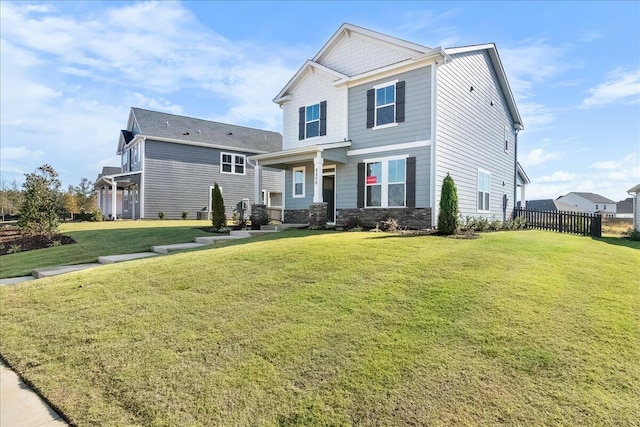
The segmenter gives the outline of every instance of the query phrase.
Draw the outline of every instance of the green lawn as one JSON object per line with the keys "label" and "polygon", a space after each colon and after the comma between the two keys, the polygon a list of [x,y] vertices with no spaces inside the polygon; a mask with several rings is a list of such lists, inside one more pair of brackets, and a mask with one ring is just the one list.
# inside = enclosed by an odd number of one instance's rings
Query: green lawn
{"label": "green lawn", "polygon": [[406,237],[381,233],[307,233],[297,230],[280,233],[278,238],[113,265],[0,289],[0,354],[76,425],[435,425],[637,425],[640,415],[640,292],[638,284],[639,244],[612,238],[594,239],[540,231],[490,233],[473,240],[426,236]]}
{"label": "green lawn", "polygon": [[5,255],[0,258],[0,278],[30,275],[31,269],[54,265],[74,264],[96,262],[99,256],[149,251],[151,246],[155,245],[191,242],[195,237],[209,235],[198,228],[211,226],[210,221],[174,221],[166,220],[164,221],[117,221],[66,223],[61,225],[59,232],[75,239],[77,243],[75,244]]}

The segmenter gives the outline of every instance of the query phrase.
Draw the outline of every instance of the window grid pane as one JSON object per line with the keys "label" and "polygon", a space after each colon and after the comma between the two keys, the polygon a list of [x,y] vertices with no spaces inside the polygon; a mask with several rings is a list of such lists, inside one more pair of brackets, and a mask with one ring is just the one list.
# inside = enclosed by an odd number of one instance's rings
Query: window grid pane
{"label": "window grid pane", "polygon": [[371,207],[380,207],[382,204],[382,199],[381,195],[382,191],[382,185],[372,185],[367,187],[367,195],[366,206]]}

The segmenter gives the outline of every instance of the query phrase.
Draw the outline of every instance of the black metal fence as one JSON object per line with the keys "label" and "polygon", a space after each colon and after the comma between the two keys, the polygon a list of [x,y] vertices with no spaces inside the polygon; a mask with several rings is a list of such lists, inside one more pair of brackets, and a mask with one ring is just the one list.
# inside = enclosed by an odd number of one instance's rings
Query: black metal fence
{"label": "black metal fence", "polygon": [[514,218],[523,217],[526,221],[526,228],[549,230],[564,233],[568,233],[594,237],[601,237],[602,233],[602,217],[598,214],[558,211],[551,211],[529,210],[521,208],[516,208],[513,213]]}

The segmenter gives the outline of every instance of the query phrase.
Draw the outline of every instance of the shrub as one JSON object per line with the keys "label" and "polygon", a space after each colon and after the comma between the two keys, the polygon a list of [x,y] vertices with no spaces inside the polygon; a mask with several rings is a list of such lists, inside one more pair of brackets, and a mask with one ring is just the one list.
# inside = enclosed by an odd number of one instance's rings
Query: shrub
{"label": "shrub", "polygon": [[91,221],[99,222],[103,221],[104,217],[103,213],[100,208],[94,208],[91,214],[92,218]]}
{"label": "shrub", "polygon": [[640,229],[631,229],[631,228],[627,231],[626,236],[627,238],[633,241],[640,241]]}
{"label": "shrub", "polygon": [[443,181],[439,209],[438,222],[437,226],[439,234],[444,235],[450,235],[455,234],[458,228],[458,207],[457,190],[453,179],[448,173]]}
{"label": "shrub", "polygon": [[183,220],[186,220],[188,216],[188,211],[182,211],[181,216]]}
{"label": "shrub", "polygon": [[212,225],[215,230],[218,230],[226,225],[226,219],[224,201],[219,187],[217,183],[218,182],[214,182],[214,186],[212,194],[212,204],[211,208],[212,212]]}
{"label": "shrub", "polygon": [[260,209],[256,209],[251,212],[250,221],[251,219],[251,229],[258,230],[263,225],[268,225],[270,221],[270,218],[266,210]]}
{"label": "shrub", "polygon": [[22,246],[19,244],[11,244],[7,252],[9,254],[17,253],[22,251]]}
{"label": "shrub", "polygon": [[350,230],[354,229],[355,228],[360,228],[360,232],[362,229],[362,225],[359,217],[358,216],[354,216],[348,218],[344,227],[345,229]]}
{"label": "shrub", "polygon": [[392,232],[397,232],[399,229],[399,224],[397,219],[390,217],[381,222],[381,228],[383,231]]}
{"label": "shrub", "polygon": [[55,170],[50,165],[46,164],[38,167],[34,173],[25,174],[26,179],[23,185],[24,191],[24,196],[20,218],[18,224],[25,232],[33,234],[43,234],[50,236],[55,233],[59,225],[60,217],[64,210],[62,194],[60,190],[61,183]]}
{"label": "shrub", "polygon": [[158,211],[158,216],[160,220],[163,220],[165,217],[165,212],[161,211],[159,213]]}
{"label": "shrub", "polygon": [[515,229],[522,229],[526,228],[526,218],[521,216],[519,216],[514,219],[512,223],[512,228]]}
{"label": "shrub", "polygon": [[489,222],[488,229],[495,231],[497,231],[501,229],[502,227],[502,221],[496,218],[494,218]]}

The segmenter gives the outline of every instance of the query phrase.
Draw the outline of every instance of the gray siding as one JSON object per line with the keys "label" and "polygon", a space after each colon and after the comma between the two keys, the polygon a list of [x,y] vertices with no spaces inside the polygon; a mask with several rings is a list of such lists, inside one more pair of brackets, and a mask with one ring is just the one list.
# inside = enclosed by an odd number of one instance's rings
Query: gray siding
{"label": "gray siding", "polygon": [[430,147],[422,147],[406,150],[397,150],[365,155],[350,156],[347,164],[341,165],[337,165],[336,176],[336,207],[340,209],[353,208],[357,207],[357,164],[367,159],[374,159],[402,155],[406,155],[409,157],[416,157],[416,207],[430,207]]}
{"label": "gray siding", "polygon": [[[512,212],[515,181],[514,171],[515,157],[513,122],[487,51],[480,51],[452,55],[453,61],[438,68],[437,75],[437,103],[436,152],[437,160],[436,183],[436,210],[438,204],[443,179],[449,172],[456,184],[460,211],[463,216],[478,216],[502,218],[502,198],[504,193],[508,196],[507,216]],[[486,214],[477,212],[477,185],[479,168],[489,171],[491,175],[490,204],[490,213]],[[504,152],[504,132],[505,124],[509,129],[509,152]]]}
{"label": "gray siding", "polygon": [[[220,174],[220,150],[211,148],[169,143],[147,140],[145,144],[144,175],[144,187],[143,191],[145,218],[157,218],[160,211],[165,212],[167,218],[179,219],[182,211],[189,211],[189,218],[195,219],[198,211],[209,210],[210,189],[216,181],[222,190],[227,216],[231,219],[234,211],[243,198],[247,198],[254,203],[254,167],[246,162],[245,175]],[[270,191],[281,191],[281,184],[275,188],[264,188]],[[273,185],[276,180],[268,179],[262,183]],[[225,150],[236,154],[245,153]]]}
{"label": "gray siding", "polygon": [[[389,144],[431,140],[431,66],[428,66],[365,84],[349,88],[349,117],[348,130],[349,138],[352,142],[351,150],[387,145]],[[405,121],[389,128],[373,129],[366,127],[367,91],[377,85],[396,80],[405,82]]]}
{"label": "gray siding", "polygon": [[[286,209],[308,209],[310,204],[313,200],[313,170],[314,166],[312,162],[290,166],[285,172],[285,205]],[[293,198],[293,173],[292,171],[294,167],[305,167],[305,198]]]}

